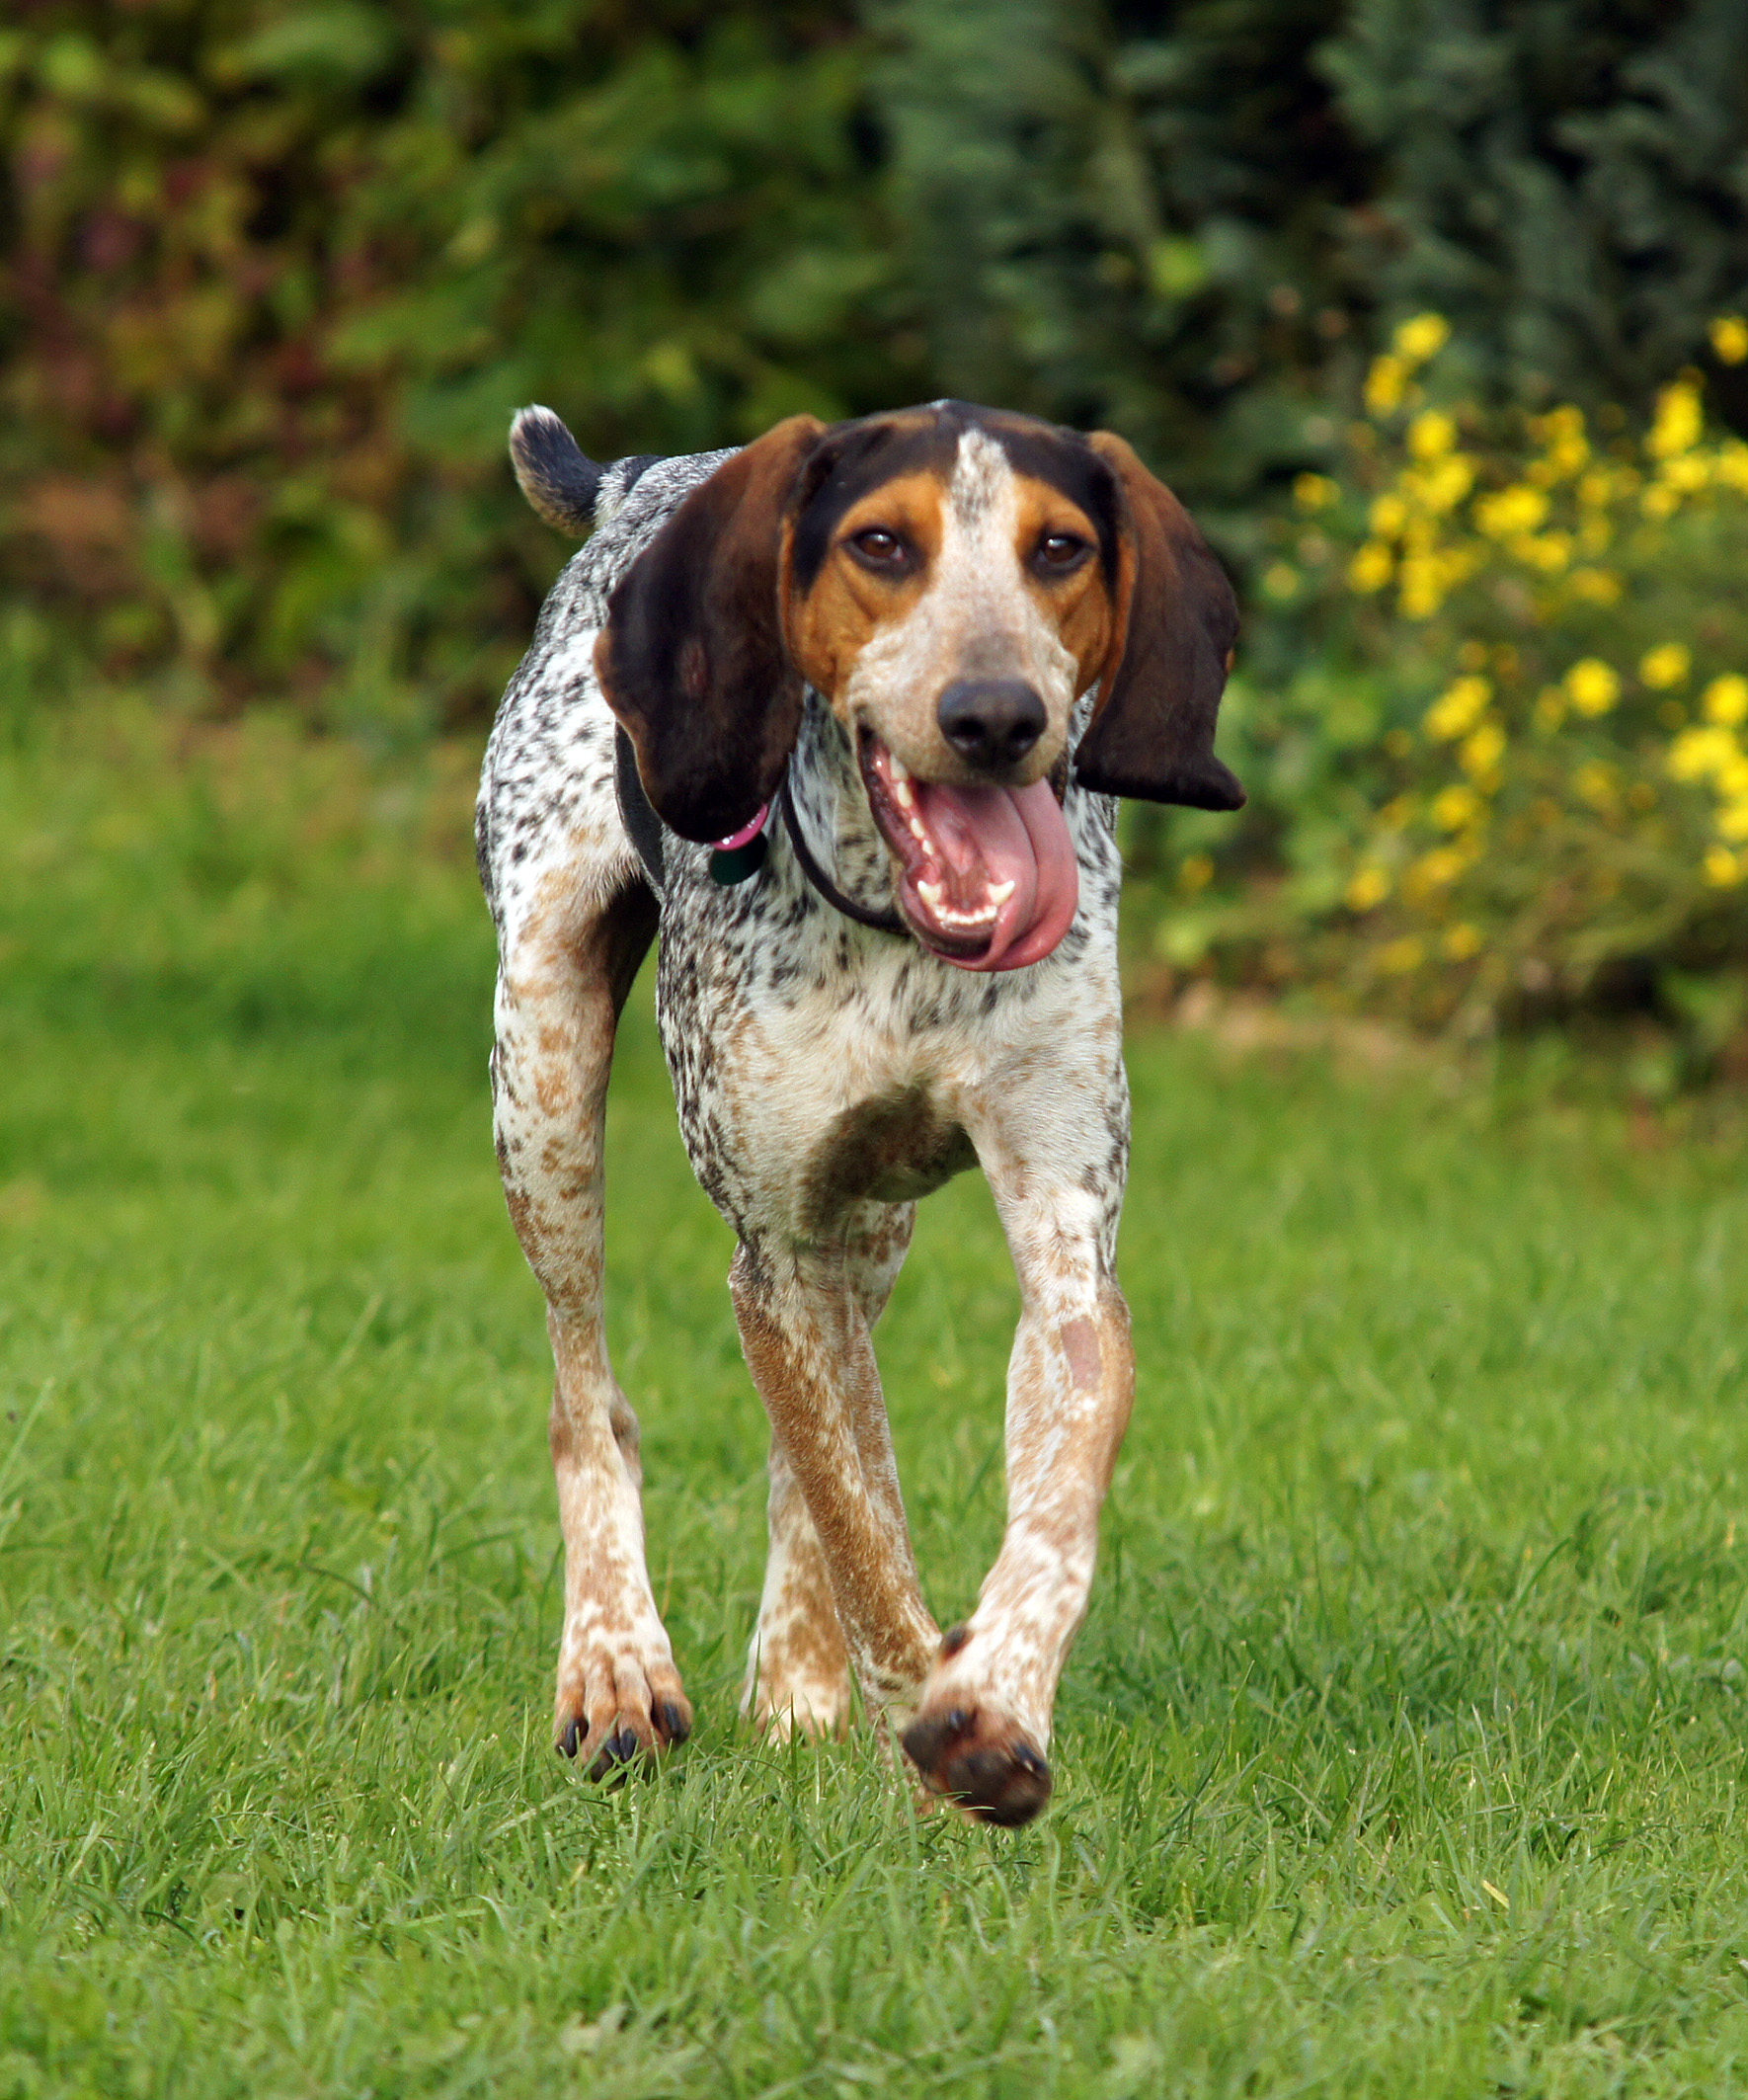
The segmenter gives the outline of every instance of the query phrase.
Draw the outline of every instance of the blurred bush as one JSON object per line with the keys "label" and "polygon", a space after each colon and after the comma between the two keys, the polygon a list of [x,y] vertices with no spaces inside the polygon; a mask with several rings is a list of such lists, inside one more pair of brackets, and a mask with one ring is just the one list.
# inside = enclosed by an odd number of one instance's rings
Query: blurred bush
{"label": "blurred bush", "polygon": [[[141,682],[178,708],[221,714],[265,696],[315,721],[409,737],[487,712],[562,551],[516,498],[502,456],[510,411],[545,398],[596,454],[701,446],[748,436],[797,407],[834,417],[952,390],[1128,434],[1209,518],[1229,558],[1254,575],[1272,496],[1336,457],[1344,414],[1383,329],[1424,300],[1456,319],[1477,398],[1646,406],[1748,281],[1748,9],[1730,0],[29,0],[0,26],[0,707],[18,711],[94,681]],[[1748,395],[1711,361],[1725,416],[1748,428]]]}
{"label": "blurred bush", "polygon": [[[1259,579],[1264,612],[1232,696],[1233,757],[1255,799],[1240,831],[1185,817],[1172,828],[1174,903],[1159,927],[1165,956],[1185,968],[1207,960],[1277,983],[1316,981],[1430,1022],[1476,1030],[1600,1004],[1664,1009],[1704,1060],[1748,1021],[1748,444],[1707,430],[1700,373],[1689,369],[1662,391],[1645,433],[1618,409],[1500,410],[1471,397],[1442,316],[1407,321],[1365,378],[1364,407],[1331,473],[1302,475]],[[1729,369],[1748,361],[1748,320],[1726,315],[1711,330],[1715,358]]]}
{"label": "blurred bush", "polygon": [[[1748,276],[1748,10],[1737,0],[1189,0],[1169,8],[1127,0],[885,0],[876,15],[896,40],[879,79],[936,371],[946,389],[1124,431],[1200,508],[1230,558],[1253,559],[1259,501],[1327,454],[1382,329],[1428,304],[1457,323],[1475,387],[1489,397],[1647,409],[1654,389],[1706,349],[1707,322],[1739,300]],[[1748,429],[1748,386],[1729,374],[1728,413]]]}
{"label": "blurred bush", "polygon": [[862,105],[863,45],[845,8],[811,0],[755,6],[661,0],[637,8],[559,0],[518,7],[347,0],[44,0],[0,31],[0,126],[8,143],[0,312],[0,540],[9,588],[0,650],[15,708],[59,684],[157,673],[164,696],[210,712],[265,694],[323,722],[417,734],[490,708],[563,551],[515,495],[503,458],[510,412],[532,398],[556,405],[596,454],[698,447],[748,436],[802,405],[829,416],[875,406],[922,384],[872,186],[873,136]]}

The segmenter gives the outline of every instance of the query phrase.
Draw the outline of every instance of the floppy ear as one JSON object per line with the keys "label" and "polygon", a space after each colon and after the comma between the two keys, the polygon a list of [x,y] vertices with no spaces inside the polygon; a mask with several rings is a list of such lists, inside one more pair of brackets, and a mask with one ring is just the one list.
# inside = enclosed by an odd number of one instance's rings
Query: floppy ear
{"label": "floppy ear", "polygon": [[1120,498],[1116,632],[1100,678],[1100,698],[1074,758],[1076,778],[1099,792],[1214,810],[1235,810],[1245,802],[1244,788],[1213,752],[1216,720],[1238,627],[1235,599],[1223,569],[1176,498],[1144,467],[1128,443],[1112,434],[1095,433],[1088,443],[1114,473]]}
{"label": "floppy ear", "polygon": [[793,416],[738,453],[690,493],[613,590],[595,657],[608,704],[633,741],[644,791],[662,820],[682,837],[707,844],[735,833],[774,796],[799,728],[805,687],[783,644],[779,600],[790,497],[825,427],[811,416]]}

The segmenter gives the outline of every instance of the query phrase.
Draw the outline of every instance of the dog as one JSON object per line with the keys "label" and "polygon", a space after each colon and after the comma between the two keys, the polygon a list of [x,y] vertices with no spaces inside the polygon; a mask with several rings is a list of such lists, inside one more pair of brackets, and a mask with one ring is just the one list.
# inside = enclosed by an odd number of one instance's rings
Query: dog
{"label": "dog", "polygon": [[[1238,620],[1232,587],[1184,509],[1122,440],[952,401],[827,426],[797,415],[740,450],[592,463],[550,410],[519,412],[511,452],[521,488],[548,523],[588,540],[556,582],[491,732],[478,807],[479,865],[500,940],[492,1068],[497,1147],[511,1219],[545,1294],[557,1380],[549,1426],[567,1563],[556,1705],[558,1746],[597,1776],[684,1740],[693,1719],[645,1570],[638,1422],[609,1366],[602,1317],[602,1122],[617,1014],[659,927],[658,1022],[693,1171],[739,1240],[729,1282],[747,1363],[769,1417],[769,1553],[742,1710],[777,1735],[841,1731],[856,1687],[933,1791],[993,1824],[1021,1825],[1046,1805],[1054,1693],[1092,1582],[1099,1513],[1133,1403],[1133,1342],[1113,1258],[1130,1143],[1117,956],[1116,797],[1235,810],[1244,793],[1213,749]],[[975,1163],[990,1180],[1023,1295],[1006,1391],[1007,1527],[973,1612],[943,1637],[920,1595],[871,1337],[904,1260],[918,1199]]]}

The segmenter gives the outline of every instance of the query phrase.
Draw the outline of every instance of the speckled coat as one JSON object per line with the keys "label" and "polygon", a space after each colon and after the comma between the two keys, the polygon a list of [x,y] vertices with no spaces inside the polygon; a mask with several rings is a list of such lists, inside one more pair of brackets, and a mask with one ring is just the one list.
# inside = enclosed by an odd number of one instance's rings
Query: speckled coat
{"label": "speckled coat", "polygon": [[[889,1717],[926,1782],[994,1821],[1023,1821],[1044,1802],[1054,1690],[1092,1581],[1098,1513],[1131,1408],[1134,1362],[1113,1254],[1130,1140],[1116,948],[1119,868],[1112,799],[1069,783],[1062,804],[1080,868],[1078,916],[1055,952],[1033,966],[983,976],[955,968],[910,937],[854,924],[809,884],[779,828],[757,877],[732,888],[711,879],[707,848],[668,835],[659,907],[623,824],[614,788],[614,729],[594,663],[610,590],[689,491],[731,455],[720,452],[608,468],[596,504],[597,529],[557,581],[492,732],[478,807],[478,857],[501,943],[493,1074],[498,1148],[512,1218],[548,1300],[557,1376],[550,1433],[567,1550],[566,1612],[558,1678],[558,1739],[597,1769],[683,1738],[692,1717],[644,1568],[637,1421],[607,1362],[601,1312],[601,1146],[606,1080],[618,1009],[659,919],[658,1017],[685,1143],[698,1179],[739,1238],[730,1283],[748,1362],[772,1422],[768,1569],[749,1664],[745,1711],[764,1727],[832,1731],[847,1721],[852,1669],[871,1710]],[[916,1199],[975,1163],[990,1180],[1023,1294],[1006,1396],[1007,1526],[998,1558],[969,1618],[942,1638],[918,1590],[870,1336],[907,1252]],[[891,900],[891,872],[843,728],[811,691],[788,777],[809,844],[844,893],[874,909]]]}

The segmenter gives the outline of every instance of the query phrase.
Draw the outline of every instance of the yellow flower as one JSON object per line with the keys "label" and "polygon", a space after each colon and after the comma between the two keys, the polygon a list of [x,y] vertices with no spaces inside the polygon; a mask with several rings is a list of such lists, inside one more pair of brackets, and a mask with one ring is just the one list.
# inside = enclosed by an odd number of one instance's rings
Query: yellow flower
{"label": "yellow flower", "polygon": [[1575,406],[1567,405],[1552,410],[1533,428],[1546,446],[1545,456],[1540,464],[1549,480],[1565,479],[1577,474],[1588,463],[1590,452],[1583,412]]}
{"label": "yellow flower", "polygon": [[1708,333],[1713,351],[1721,363],[1734,365],[1748,359],[1748,319],[1738,313],[1716,317],[1710,325]]}
{"label": "yellow flower", "polygon": [[1424,313],[1402,323],[1395,331],[1394,347],[1398,357],[1416,363],[1423,363],[1435,356],[1450,337],[1450,324],[1437,313]]}
{"label": "yellow flower", "polygon": [[1406,387],[1408,367],[1399,357],[1386,355],[1375,360],[1364,382],[1363,395],[1366,408],[1372,415],[1382,417],[1390,414],[1400,406]]}
{"label": "yellow flower", "polygon": [[1617,776],[1612,768],[1595,761],[1583,765],[1573,776],[1573,788],[1580,798],[1598,810],[1606,813],[1616,808],[1619,802],[1619,790]]}
{"label": "yellow flower", "polygon": [[1388,584],[1393,572],[1394,562],[1390,549],[1379,541],[1371,541],[1361,547],[1355,555],[1348,569],[1348,583],[1357,592],[1370,594],[1378,591]]}
{"label": "yellow flower", "polygon": [[1559,687],[1548,686],[1540,691],[1534,704],[1533,714],[1535,725],[1543,734],[1550,735],[1557,731],[1565,719],[1567,708],[1565,694]]}
{"label": "yellow flower", "polygon": [[1738,846],[1748,841],[1748,800],[1736,800],[1720,810],[1716,819],[1716,829],[1722,838]]}
{"label": "yellow flower", "polygon": [[1506,747],[1506,734],[1497,722],[1483,721],[1462,745],[1460,755],[1461,763],[1472,779],[1486,784],[1495,773]]}
{"label": "yellow flower", "polygon": [[1703,709],[1708,721],[1727,727],[1737,726],[1748,718],[1748,681],[1741,674],[1729,673],[1713,679],[1706,687],[1702,696]]}
{"label": "yellow flower", "polygon": [[1748,494],[1748,444],[1739,440],[1728,440],[1717,448],[1713,466],[1714,478],[1721,484],[1740,494]]}
{"label": "yellow flower", "polygon": [[1389,895],[1391,885],[1390,875],[1384,867],[1370,863],[1356,872],[1346,888],[1345,900],[1350,909],[1361,914],[1371,911]]}
{"label": "yellow flower", "polygon": [[1467,497],[1473,484],[1474,470],[1471,462],[1462,454],[1449,454],[1432,463],[1411,478],[1411,484],[1422,505],[1436,513],[1445,513],[1452,510]]}
{"label": "yellow flower", "polygon": [[1405,617],[1416,619],[1430,618],[1442,606],[1445,594],[1445,580],[1442,566],[1434,559],[1421,555],[1409,555],[1401,564],[1399,609]]}
{"label": "yellow flower", "polygon": [[1668,487],[1682,495],[1695,494],[1708,486],[1712,477],[1712,461],[1705,452],[1690,452],[1669,460],[1663,468],[1661,478]]}
{"label": "yellow flower", "polygon": [[1295,501],[1304,509],[1315,511],[1330,507],[1338,501],[1340,491],[1337,484],[1327,476],[1307,472],[1299,475],[1293,484]]}
{"label": "yellow flower", "polygon": [[1741,883],[1745,870],[1742,859],[1720,844],[1709,848],[1705,856],[1704,871],[1708,882],[1716,887],[1730,887]]}
{"label": "yellow flower", "polygon": [[1417,799],[1412,794],[1404,793],[1394,797],[1378,811],[1378,824],[1387,831],[1401,831],[1412,821],[1417,811]]}
{"label": "yellow flower", "polygon": [[1475,522],[1480,530],[1492,537],[1507,538],[1539,528],[1549,513],[1549,498],[1543,491],[1519,484],[1477,499],[1474,508]]}
{"label": "yellow flower", "polygon": [[1448,886],[1462,875],[1473,856],[1456,846],[1445,846],[1433,849],[1416,861],[1408,872],[1406,885],[1412,894],[1423,895],[1430,890]]}
{"label": "yellow flower", "polygon": [[1582,567],[1572,571],[1569,581],[1570,589],[1575,597],[1606,607],[1619,602],[1623,591],[1622,579],[1615,573],[1591,567]]}
{"label": "yellow flower", "polygon": [[1691,653],[1687,645],[1677,642],[1669,642],[1651,649],[1640,659],[1639,678],[1645,686],[1654,690],[1666,690],[1685,682],[1691,670]]}
{"label": "yellow flower", "polygon": [[1662,390],[1658,397],[1652,429],[1646,440],[1646,450],[1657,459],[1669,459],[1689,450],[1700,440],[1705,422],[1699,389],[1691,380],[1683,379]]}
{"label": "yellow flower", "polygon": [[1434,823],[1446,832],[1458,832],[1483,815],[1485,806],[1472,787],[1457,782],[1441,790],[1432,800],[1429,813]]}
{"label": "yellow flower", "polygon": [[1647,488],[1641,497],[1640,507],[1645,517],[1656,523],[1664,522],[1680,508],[1680,497],[1676,489],[1665,482],[1658,482]]}
{"label": "yellow flower", "polygon": [[1278,561],[1270,565],[1262,577],[1262,587],[1267,594],[1278,601],[1291,600],[1298,592],[1300,581],[1299,573],[1287,563]]}
{"label": "yellow flower", "polygon": [[1185,857],[1178,870],[1178,881],[1181,888],[1193,895],[1203,889],[1214,879],[1215,864],[1211,856],[1205,853],[1193,853]]}
{"label": "yellow flower", "polygon": [[1369,512],[1370,530],[1379,537],[1390,538],[1400,534],[1408,521],[1408,507],[1399,495],[1388,494],[1376,499]]}
{"label": "yellow flower", "polygon": [[1735,801],[1748,800],[1748,755],[1739,755],[1732,758],[1717,769],[1715,785],[1720,798]]}
{"label": "yellow flower", "polygon": [[1570,559],[1571,537],[1563,532],[1549,532],[1537,535],[1527,535],[1513,542],[1511,551],[1519,559],[1548,573],[1556,573],[1564,568]]}
{"label": "yellow flower", "polygon": [[1405,936],[1386,944],[1378,953],[1379,966],[1388,973],[1395,975],[1407,974],[1419,967],[1424,958],[1424,947],[1422,942],[1414,936]]}
{"label": "yellow flower", "polygon": [[1451,742],[1465,735],[1479,719],[1491,699],[1493,688],[1490,681],[1480,676],[1467,675],[1457,679],[1428,711],[1423,725],[1428,735],[1438,741]]}
{"label": "yellow flower", "polygon": [[1666,767],[1671,776],[1681,781],[1695,781],[1722,770],[1741,754],[1730,727],[1717,726],[1707,728],[1694,727],[1683,730],[1673,740],[1666,759]]}
{"label": "yellow flower", "polygon": [[1477,953],[1483,944],[1479,930],[1470,924],[1459,923],[1448,929],[1441,942],[1442,950],[1448,959],[1459,961],[1466,960]]}
{"label": "yellow flower", "polygon": [[1573,665],[1565,674],[1564,685],[1573,706],[1582,714],[1593,717],[1607,713],[1617,702],[1621,688],[1620,677],[1608,664],[1597,658],[1586,658]]}
{"label": "yellow flower", "polygon": [[1456,441],[1456,426],[1451,416],[1435,410],[1427,410],[1416,416],[1410,424],[1406,433],[1408,448],[1416,457],[1425,460],[1437,459],[1452,451]]}

